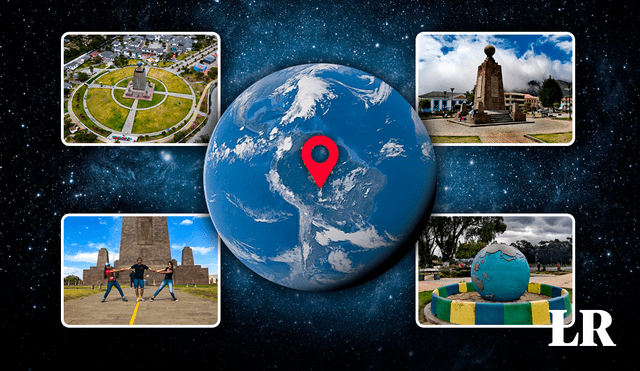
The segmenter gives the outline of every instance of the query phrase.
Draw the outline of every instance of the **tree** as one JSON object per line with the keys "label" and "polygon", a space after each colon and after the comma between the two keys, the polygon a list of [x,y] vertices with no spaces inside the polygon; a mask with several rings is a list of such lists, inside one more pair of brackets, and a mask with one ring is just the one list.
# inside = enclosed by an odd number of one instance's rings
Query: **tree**
{"label": "tree", "polygon": [[76,284],[79,280],[80,282],[80,278],[74,275],[70,275],[65,277],[64,276],[64,281],[65,285]]}
{"label": "tree", "polygon": [[548,79],[544,80],[540,89],[539,94],[539,98],[540,102],[543,107],[552,107],[554,103],[561,103],[563,96],[562,90],[558,82],[554,79],[550,77]]}
{"label": "tree", "polygon": [[[472,240],[486,245],[493,241],[497,235],[503,233],[506,229],[506,225],[502,217],[432,217],[427,224],[423,233],[425,243],[432,245],[425,248],[425,252],[435,250],[436,247],[440,249],[443,261],[451,260],[458,251],[460,246],[460,242],[463,238],[468,241]],[[467,255],[468,251],[462,254]]]}
{"label": "tree", "polygon": [[90,76],[90,75],[84,72],[79,72],[78,75],[78,80],[82,82],[84,82],[88,80]]}
{"label": "tree", "polygon": [[429,110],[431,106],[431,102],[430,99],[426,98],[422,98],[424,99],[420,99],[419,103],[419,107],[421,111],[421,113],[424,113],[428,108]]}
{"label": "tree", "polygon": [[432,267],[432,262],[436,245],[433,242],[433,238],[431,233],[429,233],[429,228],[425,228],[419,238],[418,243],[419,263],[419,267]]}
{"label": "tree", "polygon": [[505,232],[506,228],[503,217],[482,217],[478,223],[471,226],[465,235],[468,238],[472,238],[477,237],[479,242],[483,242],[488,244],[494,241],[496,236]]}
{"label": "tree", "polygon": [[473,105],[475,97],[475,85],[473,89],[470,93],[469,91],[465,92],[465,96],[467,101],[472,105]]}
{"label": "tree", "polygon": [[467,259],[474,258],[480,250],[487,246],[487,242],[475,241],[471,241],[460,244],[456,253],[456,258],[461,259]]}
{"label": "tree", "polygon": [[79,132],[74,135],[73,140],[78,143],[92,143],[96,140],[97,136],[96,134],[88,132],[87,130],[84,130]]}
{"label": "tree", "polygon": [[535,246],[528,241],[526,240],[519,240],[514,243],[511,243],[510,246],[513,246],[524,254],[529,264],[533,264],[536,260],[537,261],[536,257]]}

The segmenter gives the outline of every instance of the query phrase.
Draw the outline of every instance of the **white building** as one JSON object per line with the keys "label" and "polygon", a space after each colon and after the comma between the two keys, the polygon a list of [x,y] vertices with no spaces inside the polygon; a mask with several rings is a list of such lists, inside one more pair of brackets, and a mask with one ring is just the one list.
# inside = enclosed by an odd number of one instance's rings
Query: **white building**
{"label": "white building", "polygon": [[425,109],[425,112],[432,112],[442,110],[447,110],[451,111],[458,107],[462,104],[468,104],[465,93],[452,92],[440,91],[433,91],[419,96],[419,101],[425,98],[430,100],[430,108]]}

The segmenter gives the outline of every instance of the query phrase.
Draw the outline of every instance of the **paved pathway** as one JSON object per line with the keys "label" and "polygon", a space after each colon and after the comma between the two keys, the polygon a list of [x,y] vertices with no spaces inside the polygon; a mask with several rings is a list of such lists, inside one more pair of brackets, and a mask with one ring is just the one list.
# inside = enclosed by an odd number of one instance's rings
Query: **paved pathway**
{"label": "paved pathway", "polygon": [[537,141],[529,138],[522,134],[502,134],[498,135],[481,135],[479,136],[482,143],[500,144],[509,143],[537,143]]}
{"label": "paved pathway", "polygon": [[[139,101],[138,99],[134,99],[134,101],[130,109],[126,119],[121,133],[125,135],[127,135],[131,134],[134,121],[136,113],[137,106]],[[114,132],[114,134],[119,134],[116,132]]]}
{"label": "paved pathway", "polygon": [[526,134],[541,134],[558,133],[572,131],[572,121],[566,120],[559,120],[551,118],[536,118],[535,121],[530,118],[526,119],[531,122],[509,125],[501,125],[481,127],[469,127],[451,122],[446,119],[434,119],[422,120],[430,136],[478,136],[482,137],[495,136],[505,136],[522,137]]}
{"label": "paved pathway", "polygon": [[153,303],[149,300],[157,288],[156,286],[150,286],[145,288],[144,302],[136,302],[134,289],[122,286],[127,302],[122,301],[117,289],[113,288],[106,301],[101,303],[105,292],[69,301],[63,303],[64,316],[63,321],[68,326],[215,326],[218,322],[218,302],[205,299],[173,289],[178,301],[173,301],[166,286]]}
{"label": "paved pathway", "polygon": [[[191,137],[188,141],[188,143],[195,143],[198,141],[200,141],[202,136],[207,135],[211,138],[213,131],[219,120],[218,103],[217,105],[218,94],[217,79],[212,86],[211,82],[206,88],[205,93],[208,88],[210,90],[209,99],[210,108],[209,109],[210,113],[207,119],[207,123],[202,127],[198,133]],[[204,93],[201,101],[205,98]]]}

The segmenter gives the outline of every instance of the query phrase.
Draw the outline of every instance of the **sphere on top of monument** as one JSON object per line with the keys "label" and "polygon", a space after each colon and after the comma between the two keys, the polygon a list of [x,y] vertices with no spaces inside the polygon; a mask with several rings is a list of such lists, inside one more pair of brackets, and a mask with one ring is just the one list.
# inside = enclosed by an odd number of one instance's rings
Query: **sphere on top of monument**
{"label": "sphere on top of monument", "polygon": [[484,52],[488,57],[492,57],[495,53],[495,47],[492,45],[488,45],[484,47]]}
{"label": "sphere on top of monument", "polygon": [[138,67],[142,66],[142,62],[140,61],[138,61],[137,64]]}
{"label": "sphere on top of monument", "polygon": [[478,252],[473,261],[471,269],[471,278],[476,291],[485,299],[495,301],[507,301],[516,300],[522,296],[527,289],[530,277],[530,271],[527,259],[522,252],[512,246],[501,244],[490,244]]}

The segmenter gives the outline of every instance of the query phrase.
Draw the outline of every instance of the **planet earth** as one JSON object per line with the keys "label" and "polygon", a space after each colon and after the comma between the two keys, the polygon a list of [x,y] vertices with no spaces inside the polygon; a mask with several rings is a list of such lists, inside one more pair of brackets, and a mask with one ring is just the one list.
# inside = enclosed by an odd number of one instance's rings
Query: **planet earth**
{"label": "planet earth", "polygon": [[[433,208],[436,185],[436,164],[433,148],[426,130],[414,109],[400,94],[378,78],[353,68],[332,64],[307,64],[281,70],[261,79],[238,96],[221,117],[210,139],[204,166],[204,188],[210,216],[223,242],[237,258],[253,271],[266,279],[289,288],[307,291],[337,290],[361,284],[385,272],[414,248],[417,235]],[[308,139],[321,135],[327,137],[337,145],[338,159],[323,184],[319,186],[302,160],[302,147]],[[328,149],[319,144],[310,152],[314,162],[321,163],[329,156]]]}
{"label": "planet earth", "polygon": [[530,269],[526,258],[522,252],[512,246],[501,244],[490,244],[478,252],[474,258],[471,269],[471,278],[476,291],[484,298],[488,300],[499,301],[507,301],[516,300],[522,296],[527,289],[530,277]]}

